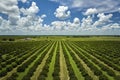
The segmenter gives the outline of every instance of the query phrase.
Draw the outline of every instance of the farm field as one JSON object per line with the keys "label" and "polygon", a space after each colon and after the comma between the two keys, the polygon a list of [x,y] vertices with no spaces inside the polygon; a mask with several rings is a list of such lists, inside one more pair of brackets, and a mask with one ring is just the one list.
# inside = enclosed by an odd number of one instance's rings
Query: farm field
{"label": "farm field", "polygon": [[0,80],[120,80],[120,37],[76,37],[78,38],[73,37],[57,36],[48,37],[44,36],[46,37],[34,37],[27,39],[29,38],[22,39],[25,37],[19,38],[18,38],[14,41],[5,40],[0,42]]}

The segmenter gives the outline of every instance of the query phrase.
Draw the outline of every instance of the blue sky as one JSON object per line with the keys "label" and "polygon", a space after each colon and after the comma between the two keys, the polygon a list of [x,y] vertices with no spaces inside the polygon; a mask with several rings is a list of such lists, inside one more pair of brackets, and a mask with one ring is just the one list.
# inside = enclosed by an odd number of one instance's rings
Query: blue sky
{"label": "blue sky", "polygon": [[119,0],[74,0],[0,0],[0,35],[120,35],[120,4]]}

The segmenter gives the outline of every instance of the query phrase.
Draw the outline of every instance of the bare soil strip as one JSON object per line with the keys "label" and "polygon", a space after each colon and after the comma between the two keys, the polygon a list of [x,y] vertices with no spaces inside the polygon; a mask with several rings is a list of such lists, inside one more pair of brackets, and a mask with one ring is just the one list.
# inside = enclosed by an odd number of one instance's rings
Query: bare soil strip
{"label": "bare soil strip", "polygon": [[52,74],[54,70],[54,66],[56,57],[57,48],[58,46],[58,41],[55,46],[55,49],[54,49],[52,58],[49,69],[48,75],[46,79],[47,80],[53,80],[53,78]]}
{"label": "bare soil strip", "polygon": [[69,80],[69,77],[67,68],[64,56],[61,44],[61,41],[60,44],[60,79],[63,80]]}
{"label": "bare soil strip", "polygon": [[46,54],[40,65],[39,65],[34,73],[34,74],[31,78],[31,80],[37,80],[37,79],[43,68],[48,57],[49,57],[49,53],[50,53],[52,49],[55,44],[55,42],[54,42],[50,49],[49,49],[47,54],[46,52]]}
{"label": "bare soil strip", "polygon": [[[113,77],[109,76],[105,71],[101,70],[102,69],[100,67],[89,59],[89,61],[93,63],[96,67],[100,69],[104,75],[106,75],[110,80],[114,80]],[[92,57],[94,58],[101,63],[103,63],[105,66],[104,62],[101,61],[95,57],[91,55],[87,52],[79,47],[75,45],[76,46],[76,50],[82,51],[86,53]],[[105,65],[108,67],[110,66]]]}
{"label": "bare soil strip", "polygon": [[35,53],[25,60],[22,64],[19,65],[11,71],[7,73],[7,75],[1,78],[0,79],[1,80],[6,80],[8,76],[9,78],[13,73],[17,72],[17,68],[23,64],[27,61],[33,56],[36,55],[34,54],[40,51],[39,50],[41,49],[38,49]]}
{"label": "bare soil strip", "polygon": [[70,63],[73,69],[76,76],[78,80],[84,80],[84,78],[80,72],[79,73],[79,69],[78,69],[76,64],[69,52],[66,46],[65,47],[65,43],[63,43],[65,49],[67,53],[66,54],[68,55]]}
{"label": "bare soil strip", "polygon": [[[94,80],[99,80],[99,78],[95,75],[94,74],[91,70],[80,57],[74,52],[70,46],[68,46],[68,43],[67,45],[75,55],[76,57],[80,62],[88,73],[93,79]],[[74,45],[74,47],[75,47],[75,46]]]}

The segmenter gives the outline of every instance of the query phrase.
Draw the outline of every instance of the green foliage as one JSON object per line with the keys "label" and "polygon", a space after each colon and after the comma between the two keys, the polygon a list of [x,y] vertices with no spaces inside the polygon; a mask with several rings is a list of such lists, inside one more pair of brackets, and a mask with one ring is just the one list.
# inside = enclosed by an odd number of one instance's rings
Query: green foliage
{"label": "green foliage", "polygon": [[120,79],[120,75],[116,75],[115,80],[119,80]]}
{"label": "green foliage", "polygon": [[7,70],[3,70],[1,71],[0,72],[0,77],[2,77],[6,75],[7,74]]}
{"label": "green foliage", "polygon": [[[72,58],[72,59],[84,78],[84,80],[92,80],[93,76],[92,78],[91,76],[87,70],[76,56],[77,55],[90,69],[94,74],[94,75],[99,77],[99,80],[108,80],[110,75],[112,77],[116,80],[118,80],[120,79],[120,75],[116,75],[116,73],[114,70],[118,71],[119,73],[120,69],[120,58],[119,60],[120,54],[120,41],[67,41],[60,41],[63,42],[62,45],[63,53],[65,58],[65,62],[67,66],[68,74],[70,78],[70,80],[77,80],[77,78],[75,74],[75,72],[71,64],[66,50],[68,50],[69,53]],[[48,43],[50,42],[51,43],[55,41],[42,41],[20,42],[9,42],[7,41],[5,40],[2,42],[0,42],[0,77],[4,77],[9,72],[15,68],[17,67],[17,72],[16,72],[6,79],[9,80],[16,80],[19,75],[19,74],[16,73],[24,72],[27,68],[28,70],[29,65],[34,62],[33,66],[30,67],[27,73],[26,72],[22,78],[22,80],[30,80],[31,76],[33,76],[37,68],[41,63],[45,57],[45,56],[48,52],[48,49],[46,49],[42,55],[36,60],[36,59],[41,52],[47,47],[41,48],[44,46]],[[38,78],[38,80],[45,80],[47,76],[48,78],[49,66],[50,64],[52,59],[54,50],[55,50],[55,46],[53,46],[50,53],[40,74]],[[60,80],[60,54],[59,49],[58,47],[55,61],[54,70],[52,74],[53,80]],[[108,76],[104,75],[103,71],[104,72],[106,72]],[[41,49],[38,53],[35,52],[38,50]],[[10,41],[15,41],[11,39]],[[75,52],[74,54],[72,51],[72,50]],[[46,38],[49,39],[49,38],[50,37]],[[6,39],[8,40],[10,38]],[[71,49],[69,48],[70,46],[71,48]],[[32,54],[36,53],[35,54],[35,55]],[[68,46],[65,45],[67,44]],[[50,49],[51,45],[49,48]],[[7,42],[3,42],[5,41]],[[65,46],[66,48],[65,50]],[[30,57],[32,58],[29,58]]]}
{"label": "green foliage", "polygon": [[9,77],[7,77],[7,80],[16,80],[16,79],[18,76],[18,74],[14,73]]}
{"label": "green foliage", "polygon": [[99,78],[99,80],[110,80],[104,75],[100,75]]}

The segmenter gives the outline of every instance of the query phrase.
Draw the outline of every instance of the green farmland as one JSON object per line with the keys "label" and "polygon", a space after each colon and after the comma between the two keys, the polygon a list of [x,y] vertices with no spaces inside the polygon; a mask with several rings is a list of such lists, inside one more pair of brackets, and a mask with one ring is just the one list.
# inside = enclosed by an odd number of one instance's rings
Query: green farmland
{"label": "green farmland", "polygon": [[0,36],[0,80],[120,80],[120,37],[108,36],[104,36],[98,37],[94,36],[90,37],[83,37],[63,36],[13,36],[11,39],[11,36]]}

